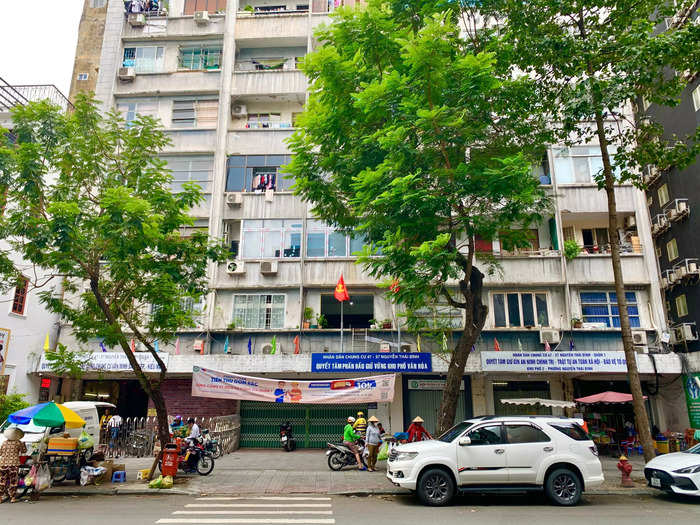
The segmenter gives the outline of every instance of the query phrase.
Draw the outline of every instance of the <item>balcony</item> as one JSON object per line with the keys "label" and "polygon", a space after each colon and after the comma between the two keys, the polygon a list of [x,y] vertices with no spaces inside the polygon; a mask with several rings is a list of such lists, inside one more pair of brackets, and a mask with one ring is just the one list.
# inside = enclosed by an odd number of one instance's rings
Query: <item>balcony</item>
{"label": "balcony", "polygon": [[295,11],[284,11],[252,13],[248,11],[239,11],[236,20],[235,36],[237,43],[240,47],[266,47],[271,44],[277,47],[300,46],[306,46],[309,30],[309,20],[307,12]]}
{"label": "balcony", "polygon": [[220,15],[209,13],[209,24],[196,24],[192,16],[186,17],[146,17],[144,25],[135,27],[126,22],[122,34],[123,41],[141,41],[155,39],[161,40],[180,39],[190,40],[194,37],[206,38],[215,35],[223,35],[225,18],[223,14]]}
{"label": "balcony", "polygon": [[[607,198],[604,191],[599,190],[597,186],[590,184],[576,186],[559,186],[557,190],[558,194],[558,203],[563,215],[569,214],[586,213],[607,213]],[[636,209],[635,200],[637,189],[632,186],[617,186],[615,190],[617,205],[617,209],[619,213],[634,213]]]}
{"label": "balcony", "polygon": [[168,134],[172,143],[163,149],[163,153],[190,153],[213,152],[216,145],[216,131],[213,129],[193,129],[181,130],[169,129]]}
{"label": "balcony", "polygon": [[245,154],[256,155],[269,154],[270,152],[283,153],[288,151],[288,147],[284,140],[293,133],[294,129],[239,129],[229,131],[227,139],[227,152],[231,154]]}
{"label": "balcony", "polygon": [[[579,285],[609,285],[614,282],[611,259],[609,255],[601,254],[597,255],[582,255],[567,262],[567,275],[570,284]],[[640,253],[626,253],[621,254],[622,271],[626,285],[638,284],[643,285],[648,284],[650,280],[645,259],[640,249]]]}
{"label": "balcony", "polygon": [[[301,217],[305,216],[307,212],[305,203],[300,199],[289,192],[280,193],[276,191],[269,194],[264,193],[244,192],[240,193],[241,199],[240,205],[226,205],[223,214],[223,220],[256,219],[286,219],[290,217]],[[230,192],[225,194],[228,196],[232,195],[236,192]]]}
{"label": "balcony", "polygon": [[666,215],[667,214],[657,214],[652,220],[652,235],[655,236],[662,234],[670,228],[670,224]]}
{"label": "balcony", "polygon": [[238,70],[234,72],[232,96],[238,98],[247,96],[284,97],[299,99],[303,100],[307,87],[307,81],[303,72],[293,69],[284,69],[282,70]]}
{"label": "balcony", "polygon": [[690,214],[689,199],[675,199],[664,206],[664,212],[670,222],[679,222],[689,217]]}
{"label": "balcony", "polygon": [[220,81],[220,71],[215,70],[211,71],[195,71],[161,72],[146,73],[136,74],[133,80],[129,82],[118,80],[115,85],[115,96],[129,96],[148,95],[156,92],[160,95],[191,93],[195,94],[218,93]]}
{"label": "balcony", "polygon": [[535,250],[533,251],[522,251],[516,254],[500,255],[496,259],[500,267],[492,276],[487,274],[484,281],[485,285],[495,286],[519,284],[538,285],[551,285],[563,282],[560,253],[555,250]]}

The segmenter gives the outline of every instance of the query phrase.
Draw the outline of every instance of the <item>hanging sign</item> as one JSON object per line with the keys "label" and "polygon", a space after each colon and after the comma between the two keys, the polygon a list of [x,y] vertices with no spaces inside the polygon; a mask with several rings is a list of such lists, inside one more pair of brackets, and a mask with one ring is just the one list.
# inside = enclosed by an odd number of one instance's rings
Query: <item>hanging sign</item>
{"label": "hanging sign", "polygon": [[[409,390],[444,390],[446,381],[441,379],[408,379],[407,385]],[[464,382],[463,379],[460,383],[460,390],[464,391]]]}
{"label": "hanging sign", "polygon": [[294,381],[253,377],[207,369],[195,366],[193,370],[192,387],[192,396],[283,403],[307,403],[328,404],[388,402],[393,401],[395,374],[348,379],[316,381]]}
{"label": "hanging sign", "polygon": [[311,358],[311,372],[389,372],[393,373],[406,372],[432,372],[432,357],[430,353],[387,353],[381,352],[379,353],[312,353]]}
{"label": "hanging sign", "polygon": [[685,394],[690,425],[693,428],[700,428],[700,373],[687,376],[683,376]]}
{"label": "hanging sign", "polygon": [[482,371],[523,372],[628,372],[624,352],[614,351],[590,352],[521,352],[487,351],[481,353]]}

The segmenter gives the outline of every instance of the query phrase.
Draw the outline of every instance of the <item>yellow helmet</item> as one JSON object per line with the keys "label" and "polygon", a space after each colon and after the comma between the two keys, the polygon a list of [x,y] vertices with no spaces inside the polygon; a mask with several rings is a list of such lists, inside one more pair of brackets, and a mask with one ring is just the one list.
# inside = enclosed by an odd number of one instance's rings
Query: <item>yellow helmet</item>
{"label": "yellow helmet", "polygon": [[361,411],[358,411],[357,414],[358,417],[363,417],[364,415],[365,414]]}

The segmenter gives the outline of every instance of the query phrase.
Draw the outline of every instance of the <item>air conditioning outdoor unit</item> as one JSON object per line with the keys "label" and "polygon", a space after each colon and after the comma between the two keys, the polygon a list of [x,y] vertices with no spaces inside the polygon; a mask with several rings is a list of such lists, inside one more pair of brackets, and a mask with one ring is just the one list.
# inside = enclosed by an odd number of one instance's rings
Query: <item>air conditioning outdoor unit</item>
{"label": "air conditioning outdoor unit", "polygon": [[635,216],[629,216],[625,218],[625,227],[629,229],[629,228],[633,228],[636,227],[636,221]]}
{"label": "air conditioning outdoor unit", "polygon": [[260,264],[260,272],[263,274],[276,274],[278,270],[278,261],[262,261]]}
{"label": "air conditioning outdoor unit", "polygon": [[201,25],[207,25],[210,21],[209,17],[209,13],[206,11],[196,11],[194,14],[194,20],[196,24]]}
{"label": "air conditioning outdoor unit", "polygon": [[653,223],[652,228],[652,234],[656,234],[659,232],[660,228],[658,224],[657,223]]}
{"label": "air conditioning outdoor unit", "polygon": [[128,17],[129,24],[133,27],[143,27],[146,22],[145,14],[141,13],[131,13]]}
{"label": "air conditioning outdoor unit", "polygon": [[696,262],[688,262],[688,273],[693,274],[694,274],[698,273],[698,267]]}
{"label": "air conditioning outdoor unit", "polygon": [[233,192],[231,193],[226,193],[226,204],[232,207],[240,207],[242,204],[243,197],[241,192]]}
{"label": "air conditioning outdoor unit", "polygon": [[226,264],[226,270],[228,274],[236,274],[240,275],[245,273],[245,262],[238,260],[234,259],[232,260],[228,260]]}
{"label": "air conditioning outdoor unit", "polygon": [[686,212],[688,209],[688,207],[687,202],[681,201],[679,202],[678,203],[677,208],[680,213]]}
{"label": "air conditioning outdoor unit", "polygon": [[247,112],[247,106],[243,104],[232,103],[231,108],[231,117],[236,118],[247,117],[248,113]]}
{"label": "air conditioning outdoor unit", "polygon": [[540,343],[545,344],[543,343],[558,344],[560,341],[560,333],[558,330],[548,329],[541,329],[539,333],[540,333]]}
{"label": "air conditioning outdoor unit", "polygon": [[681,264],[681,265],[675,268],[675,272],[677,280],[680,280],[687,276],[687,269],[684,264]]}
{"label": "air conditioning outdoor unit", "polygon": [[[272,353],[272,344],[268,343],[262,346],[262,353],[268,355]],[[277,343],[275,351],[277,353],[283,353],[282,350],[282,346],[278,343]]]}
{"label": "air conditioning outdoor unit", "polygon": [[669,284],[668,280],[666,277],[662,277],[661,280],[661,287],[664,289],[668,288]]}
{"label": "air conditioning outdoor unit", "polygon": [[118,78],[122,81],[133,81],[135,78],[135,71],[133,67],[120,67],[118,71]]}
{"label": "air conditioning outdoor unit", "polygon": [[202,354],[204,353],[205,341],[204,339],[195,339],[193,346],[193,351]]}
{"label": "air conditioning outdoor unit", "polygon": [[642,330],[632,330],[632,334],[633,344],[636,346],[642,346],[647,344],[647,335],[646,331]]}
{"label": "air conditioning outdoor unit", "polygon": [[676,342],[693,341],[697,341],[698,339],[694,324],[684,323],[674,328],[675,338]]}

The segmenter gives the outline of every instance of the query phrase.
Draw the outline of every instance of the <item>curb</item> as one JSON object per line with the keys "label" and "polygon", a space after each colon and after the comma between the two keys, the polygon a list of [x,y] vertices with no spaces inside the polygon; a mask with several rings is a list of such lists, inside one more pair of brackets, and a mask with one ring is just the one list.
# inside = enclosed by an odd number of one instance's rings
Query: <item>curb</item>
{"label": "curb", "polygon": [[60,490],[47,490],[41,493],[42,495],[53,496],[91,496],[95,495],[110,496],[124,495],[122,496],[134,495],[165,496],[171,495],[188,496],[199,496],[201,492],[182,489],[159,489],[137,488],[106,488],[102,489],[98,489],[82,490],[78,489]]}

